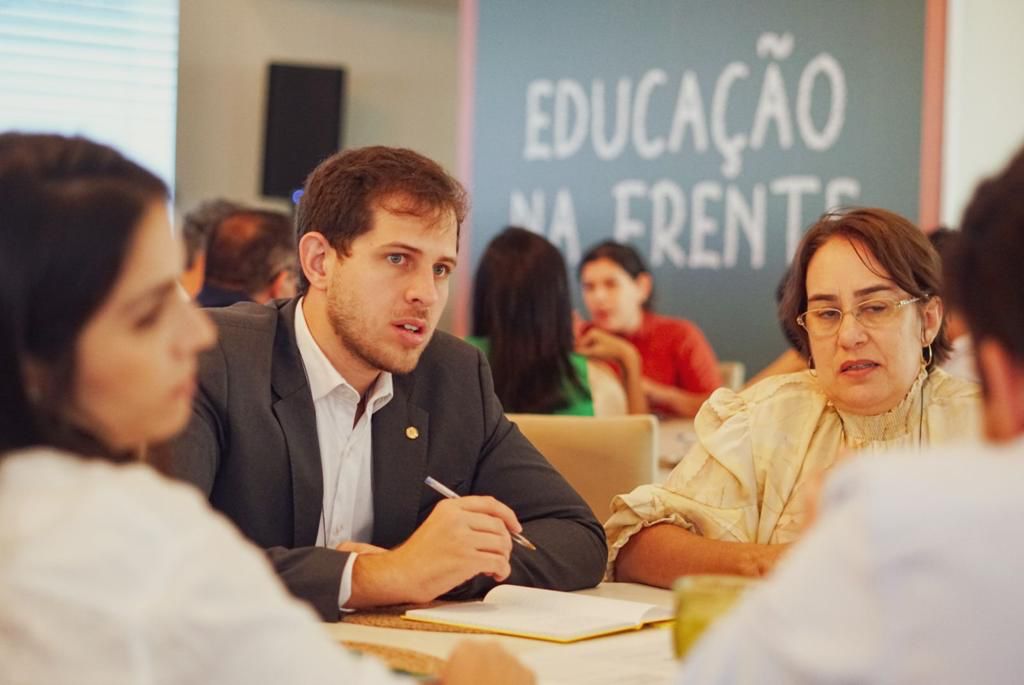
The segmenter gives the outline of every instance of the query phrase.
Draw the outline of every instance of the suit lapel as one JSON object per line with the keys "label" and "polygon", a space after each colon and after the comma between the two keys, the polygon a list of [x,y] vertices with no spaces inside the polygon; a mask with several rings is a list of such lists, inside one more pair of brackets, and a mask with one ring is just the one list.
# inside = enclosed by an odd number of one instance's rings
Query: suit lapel
{"label": "suit lapel", "polygon": [[274,345],[271,378],[272,386],[276,399],[272,407],[284,434],[290,464],[293,511],[293,544],[298,547],[315,545],[322,507],[323,493],[323,480],[315,411],[304,369],[295,339],[294,320],[297,298],[281,305]]}
{"label": "suit lapel", "polygon": [[394,376],[394,398],[372,417],[372,478],[374,521],[373,543],[389,549],[404,541],[417,526],[417,519],[426,471],[429,434],[429,414],[411,401],[414,379],[412,374],[403,376]]}

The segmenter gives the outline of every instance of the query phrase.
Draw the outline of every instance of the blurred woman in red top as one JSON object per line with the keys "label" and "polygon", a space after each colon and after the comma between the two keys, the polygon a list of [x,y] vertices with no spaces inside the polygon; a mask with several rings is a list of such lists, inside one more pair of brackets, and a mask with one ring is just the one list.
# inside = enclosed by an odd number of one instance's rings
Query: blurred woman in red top
{"label": "blurred woman in red top", "polygon": [[[590,248],[581,259],[579,273],[584,303],[591,317],[588,327],[596,327],[624,338],[636,347],[641,357],[645,391],[649,404],[656,412],[669,416],[692,417],[712,392],[722,384],[716,355],[701,330],[690,321],[662,316],[650,311],[653,294],[653,277],[633,247],[608,240]],[[578,343],[579,351],[585,355],[589,337],[585,331]]]}

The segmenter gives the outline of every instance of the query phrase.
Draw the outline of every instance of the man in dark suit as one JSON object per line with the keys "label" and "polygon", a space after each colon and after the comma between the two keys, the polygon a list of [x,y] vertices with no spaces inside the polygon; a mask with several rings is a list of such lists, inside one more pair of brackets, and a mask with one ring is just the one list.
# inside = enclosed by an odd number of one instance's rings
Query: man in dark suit
{"label": "man in dark suit", "polygon": [[[268,306],[245,304],[210,312],[221,332],[218,346],[203,356],[193,421],[175,447],[170,472],[194,483],[257,544],[265,548],[291,592],[310,601],[326,620],[337,620],[341,609],[479,596],[498,581],[568,590],[596,585],[603,575],[607,552],[602,529],[585,503],[506,418],[494,394],[488,363],[473,347],[435,329],[448,296],[448,278],[456,263],[459,231],[466,209],[463,188],[433,161],[407,150],[377,147],[342,152],[323,162],[309,177],[298,211],[300,297]],[[462,498],[446,500],[423,484],[430,475],[455,490]],[[509,534],[521,531],[538,549],[514,548]]]}

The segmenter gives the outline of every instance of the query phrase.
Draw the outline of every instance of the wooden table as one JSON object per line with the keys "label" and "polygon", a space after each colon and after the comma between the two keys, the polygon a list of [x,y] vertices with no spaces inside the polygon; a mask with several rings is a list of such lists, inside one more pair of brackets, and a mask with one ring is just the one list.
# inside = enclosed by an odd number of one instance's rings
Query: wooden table
{"label": "wooden table", "polygon": [[[334,639],[406,649],[445,659],[457,643],[463,640],[496,640],[536,671],[541,685],[659,685],[671,683],[676,667],[671,645],[671,631],[664,627],[652,627],[566,644],[498,635],[472,635],[376,627],[342,622],[324,625]],[[604,583],[596,588],[579,591],[583,594],[632,600],[672,606],[671,591],[630,583]]]}

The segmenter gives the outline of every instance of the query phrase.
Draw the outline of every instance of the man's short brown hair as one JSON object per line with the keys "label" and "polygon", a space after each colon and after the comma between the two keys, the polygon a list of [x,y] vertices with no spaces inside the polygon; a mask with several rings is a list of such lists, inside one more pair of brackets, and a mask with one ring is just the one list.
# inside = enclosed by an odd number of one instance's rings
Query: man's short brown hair
{"label": "man's short brown hair", "polygon": [[[313,231],[321,233],[340,254],[349,255],[353,240],[372,229],[373,210],[386,202],[388,211],[419,216],[428,216],[449,211],[454,213],[459,231],[467,213],[468,201],[464,187],[437,163],[410,149],[374,146],[341,151],[321,163],[308,177],[297,210],[297,238]],[[298,292],[303,295],[308,288],[308,282],[300,270]]]}
{"label": "man's short brown hair", "polygon": [[1024,285],[1022,275],[1024,260],[1024,150],[1021,150],[999,174],[986,180],[978,186],[962,219],[961,234],[949,258],[953,305],[962,313],[976,342],[991,339],[1003,346],[1018,365],[1024,366]]}

